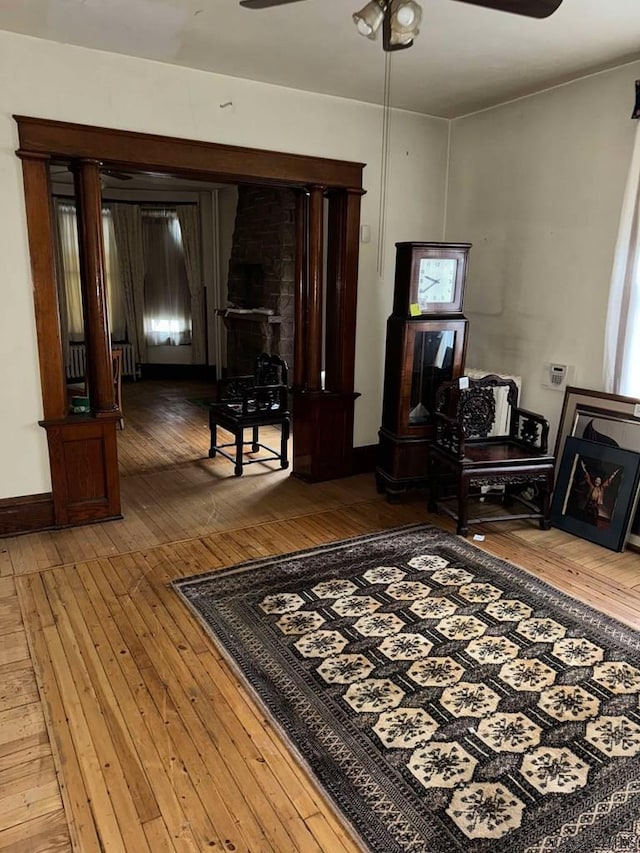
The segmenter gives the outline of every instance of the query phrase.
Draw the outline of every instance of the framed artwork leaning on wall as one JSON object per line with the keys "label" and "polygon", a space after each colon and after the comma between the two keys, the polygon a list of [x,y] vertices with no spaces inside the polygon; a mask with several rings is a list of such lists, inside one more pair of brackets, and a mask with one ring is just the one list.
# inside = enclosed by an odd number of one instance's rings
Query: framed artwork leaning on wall
{"label": "framed artwork leaning on wall", "polygon": [[[573,387],[568,387],[565,392],[564,402],[555,446],[556,468],[556,482],[559,475],[564,445],[567,438],[573,436],[591,441],[640,453],[640,417],[635,414],[640,408],[640,399]],[[627,544],[640,551],[640,504],[636,510],[629,529]]]}
{"label": "framed artwork leaning on wall", "polygon": [[554,491],[551,514],[552,525],[615,551],[623,550],[637,501],[640,469],[640,454],[609,445],[570,436],[566,440]]}

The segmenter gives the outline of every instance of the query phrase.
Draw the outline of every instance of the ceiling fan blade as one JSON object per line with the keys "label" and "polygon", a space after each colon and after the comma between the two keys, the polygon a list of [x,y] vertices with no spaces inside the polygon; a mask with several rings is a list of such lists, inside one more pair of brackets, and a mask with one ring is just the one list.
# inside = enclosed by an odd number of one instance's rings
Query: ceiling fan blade
{"label": "ceiling fan blade", "polygon": [[458,2],[463,2],[507,12],[538,18],[546,18],[555,12],[561,4],[563,0],[458,0]]}
{"label": "ceiling fan blade", "polygon": [[273,7],[293,2],[298,2],[301,0],[240,0],[240,5],[249,9],[260,9]]}
{"label": "ceiling fan blade", "polygon": [[133,180],[133,175],[124,172],[109,170],[111,169],[103,169],[103,174],[111,177],[118,180],[124,181]]}

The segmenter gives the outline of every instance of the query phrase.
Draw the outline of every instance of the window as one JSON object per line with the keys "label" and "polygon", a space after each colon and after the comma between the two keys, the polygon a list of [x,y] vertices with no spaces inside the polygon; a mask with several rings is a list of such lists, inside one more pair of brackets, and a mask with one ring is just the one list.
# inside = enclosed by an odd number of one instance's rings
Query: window
{"label": "window", "polygon": [[142,208],[142,226],[144,246],[144,333],[147,346],[172,345],[191,345],[191,297],[188,283],[181,229],[176,211],[171,209],[154,209]]}
{"label": "window", "polygon": [[640,120],[636,132],[635,145],[624,198],[614,259],[608,310],[605,345],[604,384],[607,392],[640,398],[640,297]]}
{"label": "window", "polygon": [[[56,207],[59,241],[59,255],[64,285],[64,298],[60,300],[66,308],[66,322],[69,341],[80,342],[84,340],[84,328],[76,208],[73,203],[59,202]],[[126,341],[126,325],[123,294],[119,273],[113,223],[110,210],[106,207],[102,209],[103,232],[105,255],[105,286],[110,327],[112,341]]]}

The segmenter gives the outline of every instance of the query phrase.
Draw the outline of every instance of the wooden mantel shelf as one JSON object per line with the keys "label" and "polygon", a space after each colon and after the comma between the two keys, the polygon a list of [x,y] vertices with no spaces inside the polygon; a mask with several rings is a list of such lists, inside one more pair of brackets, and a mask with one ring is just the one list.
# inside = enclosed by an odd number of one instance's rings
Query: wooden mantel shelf
{"label": "wooden mantel shelf", "polygon": [[230,308],[228,309],[217,309],[216,314],[223,317],[226,320],[231,320],[258,323],[279,324],[283,321],[281,315],[269,314],[262,311],[253,310],[235,309]]}

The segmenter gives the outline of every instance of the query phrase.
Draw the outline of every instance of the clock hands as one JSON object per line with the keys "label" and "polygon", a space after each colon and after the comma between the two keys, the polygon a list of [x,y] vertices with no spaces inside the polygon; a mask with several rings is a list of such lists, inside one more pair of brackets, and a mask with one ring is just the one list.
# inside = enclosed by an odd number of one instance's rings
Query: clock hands
{"label": "clock hands", "polygon": [[440,283],[440,279],[436,279],[426,275],[422,277],[425,278],[431,281],[433,283],[421,289],[424,293],[436,285]]}

